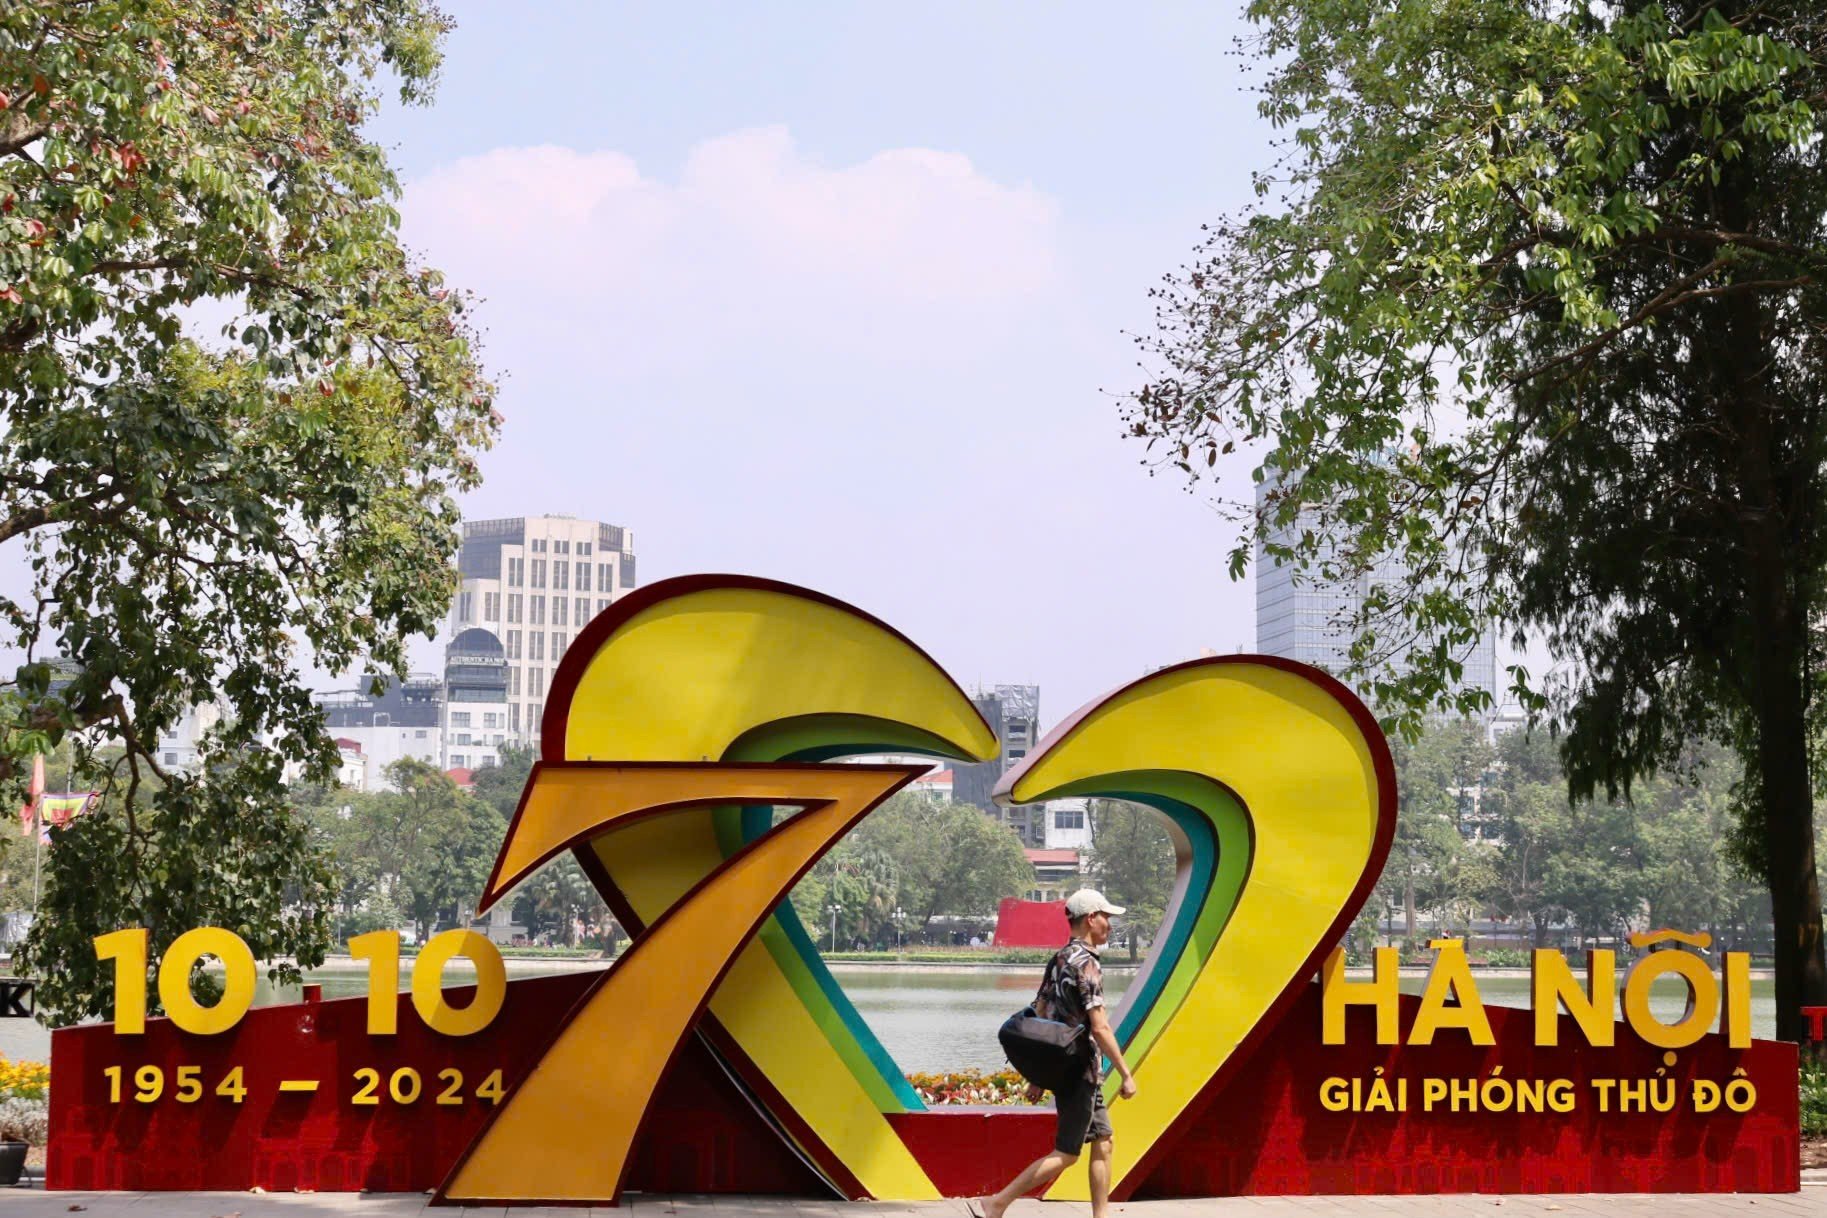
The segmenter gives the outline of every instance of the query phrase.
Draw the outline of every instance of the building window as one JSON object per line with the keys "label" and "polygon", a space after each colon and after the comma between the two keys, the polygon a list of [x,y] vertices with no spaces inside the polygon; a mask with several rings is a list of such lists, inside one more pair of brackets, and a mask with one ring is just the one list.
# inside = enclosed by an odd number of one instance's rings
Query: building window
{"label": "building window", "polygon": [[556,540],[553,547],[555,553],[562,554],[567,554],[569,551],[569,540]]}
{"label": "building window", "polygon": [[464,592],[459,595],[458,620],[464,623],[473,619],[473,594],[469,592]]}
{"label": "building window", "polygon": [[530,704],[529,721],[529,729],[534,735],[538,734],[543,715],[543,702],[535,702]]}
{"label": "building window", "polygon": [[168,767],[172,767],[178,765],[179,761],[179,755],[175,752],[167,752],[164,756],[164,764]]}
{"label": "building window", "polygon": [[537,697],[542,696],[545,691],[545,677],[544,670],[540,668],[530,669],[529,684],[529,695]]}
{"label": "building window", "polygon": [[587,557],[591,554],[592,544],[587,541],[577,543],[575,552],[578,556]]}
{"label": "building window", "polygon": [[533,559],[531,565],[531,586],[535,588],[542,588],[546,587],[545,578],[545,559]]}
{"label": "building window", "polygon": [[529,660],[544,661],[545,636],[543,632],[529,632]]}
{"label": "building window", "polygon": [[497,621],[500,617],[500,592],[486,592],[484,596],[484,619],[488,621]]}
{"label": "building window", "polygon": [[597,591],[608,593],[613,590],[613,582],[612,565],[608,563],[598,563],[597,568]]}
{"label": "building window", "polygon": [[450,718],[453,727],[467,728],[471,726],[471,712],[452,712]]}
{"label": "building window", "polygon": [[1084,829],[1084,809],[1057,809],[1054,814],[1054,824],[1056,829]]}
{"label": "building window", "polygon": [[538,595],[530,596],[530,625],[545,625],[545,611],[546,597]]}
{"label": "building window", "polygon": [[555,661],[561,658],[568,644],[568,634],[564,632],[554,632],[552,636],[552,657]]}
{"label": "building window", "polygon": [[553,588],[558,591],[569,591],[569,584],[570,564],[563,562],[553,561]]}
{"label": "building window", "polygon": [[419,729],[414,732],[414,739],[424,739],[427,735],[427,731],[424,729]]}
{"label": "building window", "polygon": [[552,614],[551,625],[567,625],[568,598],[561,596],[553,596],[552,601]]}
{"label": "building window", "polygon": [[[509,718],[510,730],[516,733],[520,732],[520,703],[512,703],[509,708]],[[518,696],[519,690],[519,669],[513,670],[514,686],[513,692]]]}
{"label": "building window", "polygon": [[522,594],[510,593],[507,597],[507,615],[506,619],[508,623],[519,623],[522,619]]}
{"label": "building window", "polygon": [[533,552],[540,553],[544,553],[546,549],[546,540],[542,538],[540,539],[534,539],[531,543],[531,548]]}
{"label": "building window", "polygon": [[573,626],[583,626],[590,619],[590,602],[588,598],[577,598],[575,602]]}
{"label": "building window", "polygon": [[599,598],[596,602],[597,613],[601,613],[607,610],[609,602],[606,598]]}
{"label": "building window", "polygon": [[587,592],[591,590],[591,564],[586,562],[576,562],[575,567],[575,590],[581,592]]}
{"label": "building window", "polygon": [[520,658],[521,632],[517,630],[508,630],[506,634],[506,654],[508,659],[515,660]]}
{"label": "building window", "polygon": [[451,759],[453,768],[463,768],[467,767],[468,757],[463,754],[453,754]]}
{"label": "building window", "polygon": [[521,670],[518,666],[509,669],[509,690],[510,696],[518,697],[521,692]]}
{"label": "building window", "polygon": [[483,716],[483,727],[490,729],[498,728],[502,726],[502,715],[494,712],[485,712]]}
{"label": "building window", "polygon": [[522,586],[524,582],[524,569],[525,559],[521,557],[509,557],[507,561],[508,585],[515,587]]}
{"label": "building window", "polygon": [[631,554],[622,554],[619,559],[618,587],[623,590],[636,586],[636,567],[635,556]]}

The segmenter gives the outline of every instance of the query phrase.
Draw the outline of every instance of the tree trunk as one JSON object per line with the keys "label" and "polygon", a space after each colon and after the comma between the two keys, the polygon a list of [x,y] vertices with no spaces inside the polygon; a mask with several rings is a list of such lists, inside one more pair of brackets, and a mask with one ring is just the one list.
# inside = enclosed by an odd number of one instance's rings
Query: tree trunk
{"label": "tree trunk", "polygon": [[1802,1006],[1827,1004],[1827,960],[1823,954],[1821,909],[1812,818],[1813,802],[1807,743],[1806,622],[1789,570],[1794,552],[1785,510],[1793,500],[1779,487],[1780,440],[1761,372],[1773,362],[1757,301],[1743,295],[1732,303],[1729,340],[1737,376],[1741,501],[1752,659],[1748,709],[1755,726],[1754,755],[1745,761],[1755,772],[1763,815],[1763,847],[1773,915],[1777,1037],[1798,1042],[1808,1039]]}
{"label": "tree trunk", "polygon": [[1771,670],[1765,668],[1761,653],[1776,650],[1775,641],[1758,643],[1760,677],[1753,710],[1758,722],[1756,764],[1764,816],[1764,845],[1773,919],[1777,1037],[1798,1042],[1806,1040],[1807,1022],[1800,1011],[1804,1005],[1827,1005],[1827,961],[1823,955],[1821,906],[1812,818],[1812,795],[1807,752],[1798,648],[1785,657],[1771,656]]}
{"label": "tree trunk", "polygon": [[1410,865],[1404,876],[1405,947],[1412,949],[1416,935],[1417,912],[1412,853],[1411,848],[1410,857]]}

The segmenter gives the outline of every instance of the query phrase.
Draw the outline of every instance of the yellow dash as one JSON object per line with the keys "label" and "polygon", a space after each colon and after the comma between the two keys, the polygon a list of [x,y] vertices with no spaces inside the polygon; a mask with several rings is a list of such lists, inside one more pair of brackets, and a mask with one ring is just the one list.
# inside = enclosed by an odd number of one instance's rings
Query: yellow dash
{"label": "yellow dash", "polygon": [[319,1085],[319,1080],[282,1080],[279,1085],[279,1091],[284,1092],[315,1092]]}

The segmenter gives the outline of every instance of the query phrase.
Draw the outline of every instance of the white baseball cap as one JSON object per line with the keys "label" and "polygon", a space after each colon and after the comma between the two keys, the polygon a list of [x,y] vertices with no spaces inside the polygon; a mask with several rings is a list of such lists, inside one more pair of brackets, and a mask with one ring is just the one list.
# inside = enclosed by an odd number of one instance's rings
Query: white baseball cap
{"label": "white baseball cap", "polygon": [[1066,902],[1066,914],[1069,919],[1075,921],[1091,914],[1100,912],[1112,915],[1122,915],[1127,907],[1112,905],[1099,891],[1088,889],[1080,889],[1069,897]]}

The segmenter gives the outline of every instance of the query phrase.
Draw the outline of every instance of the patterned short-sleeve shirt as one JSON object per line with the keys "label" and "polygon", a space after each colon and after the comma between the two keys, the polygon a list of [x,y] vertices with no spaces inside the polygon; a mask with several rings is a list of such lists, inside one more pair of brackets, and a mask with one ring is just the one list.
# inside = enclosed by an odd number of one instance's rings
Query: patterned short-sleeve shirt
{"label": "patterned short-sleeve shirt", "polygon": [[1101,1081],[1101,1056],[1089,1032],[1089,1012],[1104,1006],[1101,965],[1096,950],[1075,937],[1056,953],[1035,1000],[1035,1012],[1042,1017],[1075,1026],[1084,1026],[1088,1029],[1082,1039],[1085,1079],[1094,1086]]}

